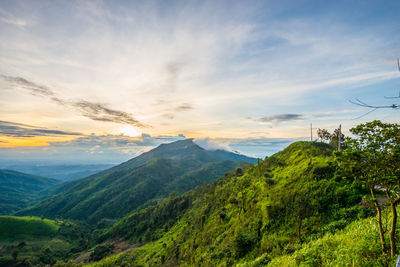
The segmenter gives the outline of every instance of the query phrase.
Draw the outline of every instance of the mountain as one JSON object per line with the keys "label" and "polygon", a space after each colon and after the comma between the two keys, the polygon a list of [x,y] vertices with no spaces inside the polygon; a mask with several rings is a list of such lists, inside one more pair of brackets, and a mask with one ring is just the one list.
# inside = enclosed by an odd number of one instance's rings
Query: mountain
{"label": "mountain", "polygon": [[155,200],[164,198],[172,192],[182,193],[206,182],[212,182],[225,173],[247,163],[256,161],[255,159],[229,152],[215,151],[208,151],[195,144],[191,139],[188,139],[167,144],[163,144],[152,150],[119,165],[86,178],[61,185],[53,191],[54,195],[29,208],[17,213],[19,215],[33,215],[51,218],[59,217],[85,221],[91,224],[99,223],[104,219],[116,219],[128,214],[140,206]]}
{"label": "mountain", "polygon": [[121,164],[114,167],[98,173],[95,176],[103,175],[115,171],[130,169],[143,165],[148,162],[155,159],[183,159],[190,160],[190,159],[202,162],[213,162],[222,160],[243,161],[250,163],[256,163],[258,159],[247,157],[247,156],[222,150],[213,150],[215,151],[206,150],[194,143],[192,139],[186,139],[166,144],[162,144],[155,148]]}
{"label": "mountain", "polygon": [[0,170],[0,214],[10,214],[20,209],[30,205],[42,195],[43,191],[48,189],[54,186],[60,182],[56,180],[23,173],[15,171],[7,170]]}
{"label": "mountain", "polygon": [[[228,173],[212,184],[205,185],[180,195],[171,195],[160,203],[138,210],[123,218],[102,233],[98,240],[98,247],[107,246],[117,238],[121,238],[141,246],[102,260],[93,266],[141,266],[151,262],[153,266],[320,266],[336,266],[335,261],[336,250],[341,249],[341,261],[345,266],[355,258],[359,266],[380,266],[381,255],[376,227],[360,227],[363,223],[362,219],[371,216],[371,212],[363,206],[358,204],[368,192],[366,188],[349,177],[344,178],[337,172],[332,147],[324,143],[296,142],[280,152],[262,161],[256,165],[248,165]],[[341,231],[348,226],[352,236],[363,236],[362,243],[358,245],[344,236]],[[353,244],[355,247],[343,248],[339,244]],[[318,250],[322,245],[335,252]],[[374,232],[373,237],[365,231]],[[327,259],[319,257],[326,254]],[[330,238],[334,234],[338,235],[334,238]]]}

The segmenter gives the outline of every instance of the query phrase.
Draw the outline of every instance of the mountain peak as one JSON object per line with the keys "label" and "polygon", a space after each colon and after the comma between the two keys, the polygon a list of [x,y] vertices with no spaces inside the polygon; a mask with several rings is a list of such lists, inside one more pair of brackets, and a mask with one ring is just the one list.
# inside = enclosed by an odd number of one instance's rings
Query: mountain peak
{"label": "mountain peak", "polygon": [[159,145],[156,149],[159,147],[179,148],[188,148],[194,146],[199,146],[192,141],[194,140],[190,138],[188,139],[180,140],[169,143],[163,143]]}

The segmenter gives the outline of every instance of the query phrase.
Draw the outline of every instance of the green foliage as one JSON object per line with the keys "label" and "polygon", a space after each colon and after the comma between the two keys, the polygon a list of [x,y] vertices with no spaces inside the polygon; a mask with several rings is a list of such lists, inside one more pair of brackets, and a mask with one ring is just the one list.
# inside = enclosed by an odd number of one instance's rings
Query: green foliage
{"label": "green foliage", "polygon": [[[87,246],[87,240],[80,248],[88,248],[88,259],[94,261],[91,266],[312,266],[392,266],[394,258],[382,255],[380,250],[379,229],[370,217],[374,213],[360,201],[369,193],[369,186],[359,179],[357,172],[347,172],[341,164],[340,171],[333,155],[334,150],[330,144],[311,142],[296,142],[280,152],[254,165],[235,166],[223,163],[232,170],[213,183],[199,186],[185,193],[181,193],[198,182],[191,184],[188,177],[214,175],[219,162],[200,163],[192,158],[185,161],[173,159],[149,162],[143,166],[128,170],[120,169],[101,178],[83,180],[83,185],[94,192],[116,183],[126,186],[119,177],[146,167],[167,181],[170,176],[162,176],[165,171],[181,180],[170,179],[163,187],[165,195],[159,194],[146,204],[107,228],[96,230],[100,234],[90,242],[91,248]],[[57,266],[73,266],[73,262],[63,262],[75,255],[71,251],[68,257],[60,257],[55,248],[53,239],[51,245],[47,243],[37,255],[36,261]],[[30,246],[17,241],[8,251],[8,260],[13,262],[12,251],[18,250],[17,261],[23,261],[23,250]],[[133,248],[126,251],[116,251],[121,239],[134,243]],[[130,187],[137,187],[132,178],[124,177],[125,181],[131,181]],[[191,171],[184,170],[180,163],[194,167]],[[391,216],[390,210],[382,210],[385,219]],[[73,239],[73,233],[80,229],[73,229],[65,235]],[[148,187],[143,187],[151,193],[157,182]],[[151,177],[143,171],[141,178]],[[103,220],[102,225],[106,228],[109,224]],[[58,235],[64,227],[59,226]],[[187,188],[181,183],[190,183]]]}
{"label": "green foliage", "polygon": [[246,231],[240,229],[238,233],[235,236],[233,240],[233,244],[235,252],[236,258],[240,258],[244,256],[253,249],[254,246],[258,243],[259,239],[257,233]]}
{"label": "green foliage", "polygon": [[129,161],[93,176],[63,185],[57,189],[58,194],[44,200],[36,205],[17,213],[19,215],[35,215],[50,218],[60,217],[83,221],[96,225],[103,219],[118,219],[134,211],[139,207],[151,203],[155,200],[165,198],[172,192],[183,193],[206,182],[213,182],[226,172],[236,168],[246,162],[239,160],[253,160],[247,157],[228,152],[218,151],[207,151],[194,144],[190,139],[160,146]]}
{"label": "green foliage", "polygon": [[29,205],[33,204],[35,200],[39,198],[45,190],[50,188],[56,185],[59,181],[52,179],[37,176],[14,171],[8,170],[0,170],[0,215],[6,215],[11,214],[16,211]]}
{"label": "green foliage", "polygon": [[336,152],[335,155],[339,164],[341,171],[345,174],[353,176],[358,180],[364,183],[369,188],[371,200],[377,212],[377,219],[382,252],[386,254],[386,245],[381,213],[383,208],[382,203],[378,201],[379,194],[385,193],[387,199],[387,203],[391,206],[392,212],[392,216],[391,229],[389,235],[392,258],[396,255],[396,240],[395,236],[397,217],[396,207],[400,201],[400,196],[399,192],[400,186],[400,125],[396,124],[384,123],[380,121],[374,121],[359,125],[350,130],[357,138],[347,139],[348,149],[342,152]]}
{"label": "green foliage", "polygon": [[32,237],[39,236],[45,236],[49,237],[57,233],[59,226],[56,222],[47,219],[43,219],[36,217],[27,217],[5,216],[0,216],[0,240],[17,239],[27,238]]}
{"label": "green foliage", "polygon": [[378,233],[378,229],[374,219],[369,218],[367,219],[357,220],[349,225],[344,229],[333,234],[329,233],[319,239],[313,240],[303,246],[293,254],[274,258],[268,266],[357,266],[394,266],[395,259],[389,259],[381,254]]}
{"label": "green foliage", "polygon": [[[133,213],[126,217],[120,220],[114,225],[101,234],[98,240],[101,242],[111,238],[122,237],[133,242],[141,242],[144,240],[150,241],[158,239],[174,225],[177,221],[192,205],[192,200],[194,196],[200,194],[200,188],[183,195],[178,195],[171,193],[168,198],[156,204]],[[145,238],[146,232],[148,236]]]}
{"label": "green foliage", "polygon": [[65,260],[72,257],[75,257],[77,252],[85,249],[84,245],[87,234],[87,229],[68,221],[56,221],[34,217],[0,216],[0,266],[13,266],[54,265],[57,260]]}
{"label": "green foliage", "polygon": [[106,245],[101,245],[97,246],[94,250],[90,255],[90,261],[97,261],[107,256],[113,252],[114,246],[109,244],[104,244]]}
{"label": "green foliage", "polygon": [[[364,187],[357,183],[341,179],[337,174],[331,146],[323,143],[296,142],[280,152],[254,165],[248,165],[226,175],[211,185],[205,185],[178,197],[174,196],[165,201],[136,212],[120,221],[105,234],[105,238],[114,238],[118,236],[128,237],[135,242],[142,241],[145,245],[101,261],[94,266],[112,266],[125,264],[129,266],[146,265],[151,262],[154,266],[165,265],[198,266],[230,266],[236,263],[252,262],[250,266],[263,266],[273,259],[285,255],[291,255],[305,244],[328,234],[337,232],[353,221],[369,215],[363,206],[355,206],[366,192]],[[154,227],[137,227],[142,222],[151,225],[151,221],[157,222]],[[141,233],[147,231],[152,238],[146,240]],[[179,206],[180,201],[187,201],[188,205]],[[173,204],[175,212],[167,212]],[[137,228],[127,234],[126,229]],[[146,220],[147,216],[152,219]]]}

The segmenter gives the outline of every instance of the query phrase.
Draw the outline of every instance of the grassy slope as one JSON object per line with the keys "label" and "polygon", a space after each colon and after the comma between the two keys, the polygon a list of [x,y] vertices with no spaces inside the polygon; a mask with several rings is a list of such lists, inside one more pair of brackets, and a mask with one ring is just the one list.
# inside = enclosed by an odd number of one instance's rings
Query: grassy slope
{"label": "grassy slope", "polygon": [[0,240],[11,239],[18,239],[35,237],[44,236],[51,236],[58,232],[59,225],[52,220],[37,218],[39,217],[27,217],[5,216],[0,216]]}
{"label": "grassy slope", "polygon": [[[147,243],[143,246],[103,260],[94,266],[112,266],[124,264],[131,266],[142,265],[147,266],[151,265],[176,264],[183,266],[229,266],[239,263],[251,262],[262,256],[262,264],[267,264],[270,259],[291,255],[302,247],[299,241],[298,232],[299,219],[301,218],[301,238],[306,243],[342,229],[348,224],[357,219],[368,215],[365,209],[354,205],[360,200],[363,189],[357,184],[349,184],[335,176],[335,170],[332,160],[332,150],[328,145],[316,143],[298,142],[253,167],[248,167],[242,176],[241,171],[226,176],[215,183],[187,193],[177,203],[188,201],[188,205],[171,206],[181,211],[169,213],[171,205],[166,204],[151,208],[146,212],[134,214],[122,220],[106,234],[107,239],[121,235],[135,242],[142,241]],[[152,225],[151,232],[146,236],[142,235],[145,228],[135,227],[139,224]],[[177,214],[181,219],[170,220]],[[174,203],[172,198],[169,203]],[[376,260],[375,254],[372,259]]]}
{"label": "grassy slope", "polygon": [[9,170],[0,170],[0,214],[11,214],[16,211],[27,206],[32,204],[40,196],[43,191],[52,187],[56,185],[59,181],[52,179],[23,173]]}
{"label": "grassy slope", "polygon": [[[343,229],[334,234],[329,233],[322,237],[304,244],[301,248],[291,255],[286,255],[272,259],[268,266],[274,267],[281,266],[372,266],[395,266],[395,259],[386,258],[381,255],[379,239],[379,234],[375,218],[359,219]],[[266,256],[262,256],[254,261],[252,261],[239,266],[243,267],[260,266],[259,263]]]}
{"label": "grassy slope", "polygon": [[[80,227],[75,224],[68,221],[56,221],[34,217],[0,216],[0,266],[15,266],[22,264],[21,266],[30,266],[30,264],[54,264],[57,259],[65,260],[71,257],[76,257],[76,251],[82,244],[82,237],[84,233]],[[13,251],[18,253],[17,260],[13,259],[12,255]]]}

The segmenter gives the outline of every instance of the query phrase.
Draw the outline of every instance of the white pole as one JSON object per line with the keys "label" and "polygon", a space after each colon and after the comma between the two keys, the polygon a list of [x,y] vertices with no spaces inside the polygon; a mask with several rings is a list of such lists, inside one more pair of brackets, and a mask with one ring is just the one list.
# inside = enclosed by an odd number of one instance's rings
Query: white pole
{"label": "white pole", "polygon": [[339,126],[338,141],[338,151],[342,150],[341,149],[341,123]]}

